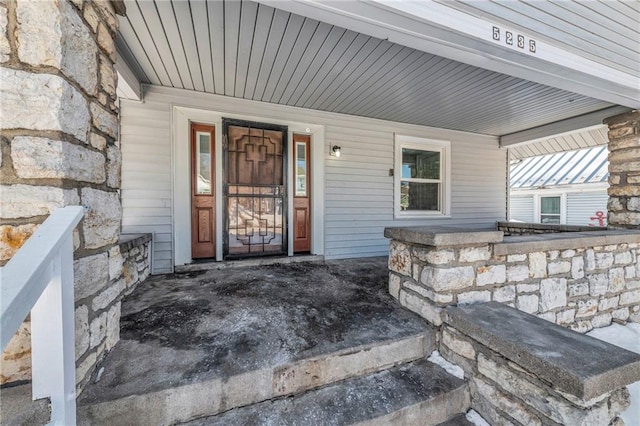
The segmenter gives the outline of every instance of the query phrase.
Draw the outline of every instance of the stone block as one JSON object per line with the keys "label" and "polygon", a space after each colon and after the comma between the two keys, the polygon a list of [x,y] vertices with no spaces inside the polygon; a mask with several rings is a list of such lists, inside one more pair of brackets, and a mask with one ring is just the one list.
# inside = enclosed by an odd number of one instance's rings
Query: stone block
{"label": "stone block", "polygon": [[587,410],[577,407],[560,397],[551,395],[548,391],[528,381],[521,375],[498,364],[481,353],[478,357],[478,371],[495,382],[503,389],[516,397],[557,423],[565,425],[604,425],[609,423],[607,401],[599,403]]}
{"label": "stone block", "polygon": [[68,2],[46,1],[18,1],[16,10],[17,18],[17,25],[18,55],[21,61],[36,66],[51,66],[59,69],[67,76],[74,80],[92,96],[96,91],[97,79],[96,45],[90,30],[84,23],[78,14]]}
{"label": "stone block", "polygon": [[633,290],[635,291],[631,291],[620,294],[620,305],[627,305],[636,304],[640,303],[640,290]]}
{"label": "stone block", "polygon": [[99,45],[112,61],[116,61],[116,53],[114,40],[112,35],[108,28],[101,22],[98,27],[97,40]]}
{"label": "stone block", "polygon": [[119,330],[120,332],[121,302],[118,302],[110,308],[107,314],[106,342],[106,349],[109,350],[119,341],[120,337]]}
{"label": "stone block", "polygon": [[551,278],[542,280],[540,286],[540,311],[545,312],[556,308],[567,306],[567,280],[563,278]]}
{"label": "stone block", "polygon": [[420,283],[432,288],[436,291],[449,291],[462,289],[473,286],[475,276],[475,272],[473,266],[462,266],[464,267],[444,268],[425,267],[422,272]]}
{"label": "stone block", "polygon": [[118,127],[117,116],[112,112],[105,109],[95,102],[90,104],[90,110],[92,119],[92,123],[97,129],[115,139],[118,139]]}
{"label": "stone block", "polygon": [[581,334],[584,334],[592,330],[593,328],[590,321],[588,320],[585,320],[581,321],[577,321],[569,326],[571,330]]}
{"label": "stone block", "polygon": [[97,360],[97,355],[95,351],[88,354],[84,360],[76,367],[76,385],[82,382],[86,377],[92,370]]}
{"label": "stone block", "polygon": [[613,419],[619,415],[627,409],[631,404],[631,397],[628,388],[622,388],[613,392],[609,398],[608,402],[609,412],[609,417]]}
{"label": "stone block", "polygon": [[[389,273],[389,292],[394,298],[398,299],[401,286],[401,277],[392,273]],[[123,269],[123,265],[121,262],[120,267],[120,268],[121,273]]]}
{"label": "stone block", "polygon": [[472,291],[458,294],[457,298],[458,304],[467,304],[476,303],[487,302],[491,300],[491,292],[486,290],[481,291]]}
{"label": "stone block", "polygon": [[477,272],[476,285],[481,286],[504,283],[506,279],[506,267],[503,263],[499,265],[494,265],[480,266],[477,268]]}
{"label": "stone block", "polygon": [[[475,392],[483,397],[487,401],[494,405],[499,410],[523,425],[537,426],[542,425],[541,420],[530,410],[516,399],[498,390],[493,386],[479,377],[472,377],[473,385]],[[494,424],[510,424],[504,422],[504,419],[499,420],[495,418]],[[496,423],[496,420],[501,422]]]}
{"label": "stone block", "polygon": [[109,284],[105,290],[93,298],[92,303],[92,309],[94,312],[104,309],[113,303],[120,295],[124,293],[126,286],[124,279],[121,279]]}
{"label": "stone block", "polygon": [[37,225],[33,224],[27,224],[25,225],[20,225],[16,226],[10,225],[0,225],[0,261],[9,260],[35,231],[37,229]]}
{"label": "stone block", "polygon": [[602,314],[598,315],[591,319],[591,324],[594,328],[598,328],[605,327],[610,325],[612,321],[612,314],[610,313],[604,313],[606,314]]}
{"label": "stone block", "polygon": [[590,294],[592,296],[598,296],[606,294],[609,285],[609,281],[608,274],[604,273],[598,274],[592,274],[587,277],[589,282]]}
{"label": "stone block", "polygon": [[556,314],[553,312],[543,312],[545,313],[540,313],[536,314],[537,317],[545,320],[549,322],[555,323],[556,321]]}
{"label": "stone block", "polygon": [[84,17],[87,22],[94,33],[96,33],[99,25],[100,19],[91,2],[89,2],[84,8]]}
{"label": "stone block", "polygon": [[115,246],[110,249],[108,253],[109,259],[109,279],[113,280],[120,277],[123,271],[123,264],[124,260],[121,253],[119,246]]}
{"label": "stone block", "polygon": [[126,258],[123,264],[123,274],[127,288],[129,288],[139,282],[139,275],[137,266],[136,261],[130,258]]}
{"label": "stone block", "polygon": [[585,274],[584,271],[584,261],[583,257],[574,257],[571,261],[571,278],[575,279],[579,279],[583,278]]}
{"label": "stone block", "polygon": [[598,307],[598,299],[589,299],[587,300],[579,300],[577,303],[577,307],[576,318],[590,317],[596,314]]}
{"label": "stone block", "polygon": [[122,164],[121,152],[119,148],[115,146],[110,146],[107,150],[107,185],[111,188],[119,189],[121,184],[121,162]]}
{"label": "stone block", "polygon": [[543,278],[547,276],[547,263],[546,254],[543,252],[534,252],[529,254],[529,276],[532,278]]}
{"label": "stone block", "polygon": [[527,266],[523,265],[513,265],[507,267],[507,281],[512,282],[518,282],[523,281],[529,278],[529,270]]}
{"label": "stone block", "polygon": [[493,292],[493,300],[499,302],[503,303],[510,302],[514,302],[516,294],[514,285],[504,286],[499,288]]}
{"label": "stone block", "polygon": [[627,266],[624,268],[625,272],[625,280],[631,280],[637,277],[637,267],[635,266]]}
{"label": "stone block", "polygon": [[[625,208],[620,199],[615,197],[610,197],[607,204],[607,208],[609,212],[613,211],[614,212],[623,211]],[[618,185],[620,182],[620,175],[611,175],[609,181],[610,179],[610,184],[614,185]]]}
{"label": "stone block", "polygon": [[107,253],[101,253],[96,255],[81,258],[74,261],[75,300],[78,301],[101,291],[108,284],[109,278]]}
{"label": "stone block", "polygon": [[625,286],[626,281],[625,280],[625,275],[624,268],[613,268],[608,271],[609,280],[609,284],[607,290],[607,292],[611,293],[615,293],[623,290]]}
{"label": "stone block", "polygon": [[609,268],[613,265],[614,259],[614,257],[612,253],[607,252],[603,252],[601,253],[595,253],[595,268],[598,269],[605,269]]}
{"label": "stone block", "polygon": [[595,254],[594,250],[590,249],[589,249],[585,251],[585,263],[584,267],[586,272],[591,272],[595,270]]}
{"label": "stone block", "polygon": [[563,258],[573,258],[576,254],[576,250],[570,249],[568,250],[563,250],[560,255],[562,259]]}
{"label": "stone block", "polygon": [[507,255],[507,262],[510,263],[522,262],[526,260],[527,259],[527,255],[525,254],[513,254],[511,255]]}
{"label": "stone block", "polygon": [[398,241],[391,241],[389,248],[388,266],[390,270],[405,276],[410,277],[412,273],[412,267],[410,251],[408,246]]}
{"label": "stone block", "polygon": [[[640,212],[630,212],[618,213],[610,212],[608,218],[610,225],[620,224],[629,225],[640,225]],[[634,192],[634,195],[640,195],[640,186],[638,186],[633,188],[630,192]]]}
{"label": "stone block", "polygon": [[0,203],[0,218],[6,219],[25,218],[48,215],[53,212],[56,208],[79,204],[79,198],[76,189],[64,189],[56,187],[23,185],[19,184],[16,185],[3,185],[0,190],[2,194],[2,203]]}
{"label": "stone block", "polygon": [[440,326],[442,323],[442,319],[440,315],[442,309],[428,301],[414,294],[401,289],[399,300],[400,304],[413,312],[417,313],[419,315],[435,326]]}
{"label": "stone block", "polygon": [[450,349],[455,352],[459,355],[469,359],[475,360],[476,353],[474,348],[472,344],[466,340],[459,337],[456,332],[449,328],[444,328],[442,336],[442,343]]}
{"label": "stone block", "polygon": [[31,379],[31,325],[29,321],[26,321],[21,324],[16,332],[10,340],[0,357],[0,385],[2,385],[13,382]]}
{"label": "stone block", "polygon": [[11,156],[16,174],[21,178],[34,178],[39,179],[46,178],[67,179],[95,183],[101,183],[105,181],[105,159],[104,155],[86,148],[69,142],[37,137],[24,137],[18,136],[11,141]]}
{"label": "stone block", "polygon": [[627,265],[632,263],[633,261],[633,257],[630,251],[624,251],[626,252],[616,253],[614,256],[614,263],[617,265]]}
{"label": "stone block", "polygon": [[572,265],[571,262],[567,261],[560,261],[558,262],[552,262],[548,264],[548,271],[549,275],[557,275],[569,273],[571,270]]}
{"label": "stone block", "polygon": [[560,254],[559,250],[552,250],[548,251],[548,259],[550,260],[554,260],[558,259]]}
{"label": "stone block", "polygon": [[[0,67],[0,107],[3,123],[11,123],[11,128],[22,129],[62,131],[71,135],[82,141],[86,141],[90,117],[89,112],[85,98],[72,86],[59,76],[47,74],[36,74],[24,71]],[[36,7],[41,2],[33,2]]]}
{"label": "stone block", "polygon": [[77,361],[89,348],[90,338],[88,316],[88,309],[86,305],[81,305],[75,309],[75,357]]}
{"label": "stone block", "polygon": [[89,249],[98,248],[114,243],[118,240],[120,231],[120,224],[122,213],[119,195],[114,192],[107,192],[98,190],[91,188],[82,188],[81,193],[82,204],[89,207],[83,222],[83,232],[85,247]]}
{"label": "stone block", "polygon": [[628,308],[622,308],[614,310],[611,314],[612,316],[612,320],[626,321],[629,317],[630,313]]}
{"label": "stone block", "polygon": [[424,262],[436,265],[441,265],[453,262],[455,261],[455,253],[453,249],[426,249],[417,247],[413,247],[413,252],[415,257]]}
{"label": "stone block", "polygon": [[99,315],[91,320],[90,325],[90,349],[97,347],[101,343],[102,343],[106,336],[107,324],[107,312],[104,312]]}
{"label": "stone block", "polygon": [[602,298],[600,300],[598,306],[598,310],[600,311],[604,311],[617,308],[617,307],[619,303],[619,296],[614,296],[616,297]]}
{"label": "stone block", "polygon": [[109,59],[102,55],[100,55],[100,85],[102,90],[107,93],[110,97],[115,98],[116,94],[116,90],[117,82],[116,74],[113,67],[113,62]]}
{"label": "stone block", "polygon": [[489,246],[482,246],[480,247],[469,247],[460,249],[459,260],[461,262],[470,262],[485,261],[490,259],[491,255],[491,251]]}
{"label": "stone block", "polygon": [[564,310],[557,313],[556,316],[555,322],[560,325],[565,325],[573,323],[575,319],[575,315],[576,311],[573,309],[567,309],[569,310]]}
{"label": "stone block", "polygon": [[518,284],[516,288],[517,288],[517,292],[518,294],[523,293],[530,293],[539,291],[540,286],[539,283],[532,283],[530,284]]}
{"label": "stone block", "polygon": [[570,298],[587,295],[589,294],[589,284],[587,283],[574,283],[568,285],[568,293]]}
{"label": "stone block", "polygon": [[533,294],[531,295],[518,295],[516,302],[516,307],[517,309],[527,313],[534,313],[538,311],[539,299],[538,295]]}
{"label": "stone block", "polygon": [[435,292],[419,284],[408,281],[404,281],[404,287],[417,293],[422,296],[427,298],[439,304],[448,304],[453,302],[453,295],[446,293],[441,293]]}
{"label": "stone block", "polygon": [[7,13],[7,9],[4,5],[0,5],[0,63],[8,61],[10,57],[11,50],[7,36],[8,32],[7,31],[8,20]]}
{"label": "stone block", "polygon": [[104,150],[107,145],[107,141],[106,138],[94,132],[91,132],[89,136],[89,143],[95,148],[99,150]]}

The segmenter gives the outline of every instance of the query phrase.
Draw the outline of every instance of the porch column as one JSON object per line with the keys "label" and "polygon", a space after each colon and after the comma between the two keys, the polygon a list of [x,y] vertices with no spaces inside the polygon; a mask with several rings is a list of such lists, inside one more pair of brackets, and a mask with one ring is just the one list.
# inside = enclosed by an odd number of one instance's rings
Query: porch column
{"label": "porch column", "polygon": [[[118,137],[118,112],[114,63],[116,59],[115,38],[118,26],[116,9],[121,13],[123,5],[105,0],[11,0],[0,3],[0,109],[1,113],[0,160],[0,265],[5,264],[54,209],[70,205],[83,205],[86,210],[84,219],[74,232],[75,305],[77,381],[81,382],[90,374],[96,361],[118,341],[120,303],[111,290],[122,273],[122,260],[117,243],[120,235],[121,207],[119,191],[121,158]],[[30,379],[30,327],[27,319],[2,355],[1,384]]]}
{"label": "porch column", "polygon": [[605,119],[603,123],[608,125],[609,151],[609,175],[608,226],[612,228],[640,228],[640,110],[636,110]]}

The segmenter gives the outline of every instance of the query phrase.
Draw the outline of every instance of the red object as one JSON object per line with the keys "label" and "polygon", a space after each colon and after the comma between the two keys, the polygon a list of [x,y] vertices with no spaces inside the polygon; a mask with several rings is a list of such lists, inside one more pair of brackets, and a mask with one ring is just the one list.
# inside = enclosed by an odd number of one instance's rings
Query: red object
{"label": "red object", "polygon": [[[595,217],[591,217],[590,220],[597,220],[598,222],[598,226],[603,227],[605,226],[604,221],[605,223],[606,217],[602,211],[596,211],[595,215],[597,215]],[[589,226],[595,226],[595,225],[590,223]]]}

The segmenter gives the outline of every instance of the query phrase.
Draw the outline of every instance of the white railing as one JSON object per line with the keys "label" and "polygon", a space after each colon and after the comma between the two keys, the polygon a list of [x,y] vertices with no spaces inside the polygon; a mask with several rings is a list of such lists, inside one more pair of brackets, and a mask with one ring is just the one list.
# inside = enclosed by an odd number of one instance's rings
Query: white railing
{"label": "white railing", "polygon": [[55,210],[4,267],[0,268],[0,340],[3,351],[30,311],[31,313],[32,384],[33,399],[51,398],[51,424],[76,425],[74,290],[73,265],[73,230],[83,217],[83,207],[72,206]]}

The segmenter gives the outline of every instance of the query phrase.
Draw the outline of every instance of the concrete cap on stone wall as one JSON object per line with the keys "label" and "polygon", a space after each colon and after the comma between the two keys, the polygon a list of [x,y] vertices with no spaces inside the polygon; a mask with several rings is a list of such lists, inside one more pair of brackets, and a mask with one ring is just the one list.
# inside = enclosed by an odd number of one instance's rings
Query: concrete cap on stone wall
{"label": "concrete cap on stone wall", "polygon": [[496,302],[490,302],[449,308],[444,311],[443,318],[444,322],[513,362],[547,382],[552,383],[553,387],[582,399],[587,400],[600,396],[640,380],[640,355],[605,342],[567,329],[537,317]]}
{"label": "concrete cap on stone wall", "polygon": [[571,232],[549,233],[530,235],[521,235],[507,236],[502,243],[494,244],[494,255],[498,256],[502,255],[521,254],[544,251],[583,248],[628,243],[626,244],[640,243],[640,230],[614,229],[602,230],[583,232]]}
{"label": "concrete cap on stone wall", "polygon": [[384,237],[404,242],[430,246],[469,246],[501,242],[503,241],[504,233],[493,228],[480,229],[476,228],[459,228],[439,226],[421,226],[417,227],[393,227],[385,228]]}

